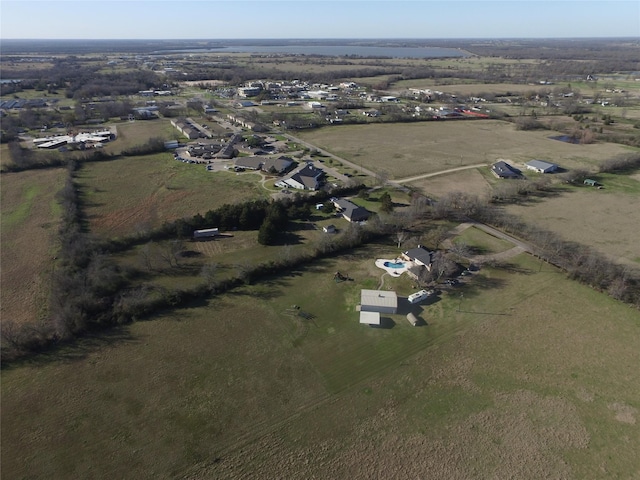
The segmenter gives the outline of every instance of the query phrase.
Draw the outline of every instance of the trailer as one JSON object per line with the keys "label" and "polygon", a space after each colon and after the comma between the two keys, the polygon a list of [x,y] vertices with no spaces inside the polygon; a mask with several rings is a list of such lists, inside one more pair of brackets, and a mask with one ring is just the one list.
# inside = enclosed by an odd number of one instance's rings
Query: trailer
{"label": "trailer", "polygon": [[414,304],[418,303],[425,299],[429,297],[430,293],[426,290],[421,290],[417,292],[410,295],[409,295],[408,299],[409,303]]}
{"label": "trailer", "polygon": [[208,228],[210,229],[195,230],[193,233],[193,239],[200,239],[213,238],[219,235],[219,228]]}

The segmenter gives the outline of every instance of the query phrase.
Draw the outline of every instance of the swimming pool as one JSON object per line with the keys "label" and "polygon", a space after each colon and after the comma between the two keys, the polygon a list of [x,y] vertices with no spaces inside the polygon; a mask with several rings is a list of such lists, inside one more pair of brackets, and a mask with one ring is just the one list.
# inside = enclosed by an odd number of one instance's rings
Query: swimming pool
{"label": "swimming pool", "polygon": [[411,265],[410,263],[402,261],[399,257],[395,259],[377,259],[374,264],[379,268],[383,269],[390,275],[394,277],[398,277],[404,273]]}
{"label": "swimming pool", "polygon": [[383,264],[384,266],[388,268],[392,268],[396,269],[405,268],[405,263],[403,262],[395,262],[385,261]]}

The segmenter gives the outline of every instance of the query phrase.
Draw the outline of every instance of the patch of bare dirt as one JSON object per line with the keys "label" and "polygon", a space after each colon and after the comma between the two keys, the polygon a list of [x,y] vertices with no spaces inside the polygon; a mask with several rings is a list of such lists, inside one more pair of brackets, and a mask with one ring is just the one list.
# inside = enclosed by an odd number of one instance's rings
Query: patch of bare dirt
{"label": "patch of bare dirt", "polygon": [[638,413],[637,409],[628,405],[621,403],[616,402],[608,405],[609,409],[615,412],[615,418],[618,422],[634,425],[636,424],[636,417]]}

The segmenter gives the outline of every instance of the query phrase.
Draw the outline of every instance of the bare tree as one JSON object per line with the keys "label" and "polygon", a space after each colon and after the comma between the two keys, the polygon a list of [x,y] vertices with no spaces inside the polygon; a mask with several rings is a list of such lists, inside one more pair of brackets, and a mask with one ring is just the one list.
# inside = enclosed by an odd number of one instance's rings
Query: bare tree
{"label": "bare tree", "polygon": [[403,242],[407,240],[409,237],[409,233],[403,230],[398,230],[400,231],[397,231],[395,236],[397,243],[397,248],[400,249]]}
{"label": "bare tree", "polygon": [[450,251],[456,255],[463,258],[468,258],[471,254],[471,250],[467,243],[461,240],[453,243],[451,247]]}
{"label": "bare tree", "polygon": [[448,237],[448,231],[444,226],[440,226],[436,228],[429,231],[425,236],[425,242],[432,246],[435,250],[439,249],[443,241]]}
{"label": "bare tree", "polygon": [[139,251],[139,256],[141,261],[146,268],[149,272],[153,270],[153,262],[152,262],[154,251],[154,246],[153,242],[149,242],[143,246]]}
{"label": "bare tree", "polygon": [[216,275],[218,270],[218,265],[214,261],[210,263],[206,264],[202,267],[200,274],[203,278],[208,287],[211,288],[215,286]]}
{"label": "bare tree", "polygon": [[165,243],[161,250],[160,255],[167,263],[171,267],[178,266],[180,254],[184,251],[184,242],[180,239],[176,239]]}

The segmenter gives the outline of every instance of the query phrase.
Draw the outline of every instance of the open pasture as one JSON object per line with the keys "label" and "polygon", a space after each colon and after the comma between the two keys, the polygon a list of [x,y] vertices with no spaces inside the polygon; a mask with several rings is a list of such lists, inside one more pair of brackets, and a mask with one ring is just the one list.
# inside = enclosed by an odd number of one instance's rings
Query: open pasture
{"label": "open pasture", "polygon": [[233,203],[264,196],[266,192],[260,186],[255,175],[238,175],[227,172],[207,172],[203,165],[187,164],[174,160],[170,153],[121,158],[111,161],[86,163],[77,176],[81,187],[91,230],[99,234],[114,236],[130,234],[138,228],[158,227],[165,221],[170,221],[199,213],[203,214],[226,203]]}
{"label": "open pasture", "polygon": [[479,169],[468,169],[447,174],[439,175],[418,180],[408,183],[410,186],[419,190],[430,197],[437,198],[452,192],[461,191],[483,198],[487,196],[491,190],[491,185],[490,180],[487,175],[483,175]]}
{"label": "open pasture", "polygon": [[47,309],[51,274],[56,250],[57,231],[60,214],[60,208],[55,198],[55,193],[62,188],[66,174],[66,169],[49,169],[12,173],[2,173],[1,210],[2,214],[0,239],[2,256],[1,260],[2,264],[0,279],[0,315],[3,321],[11,320],[20,323],[34,323],[46,313]]}
{"label": "open pasture", "polygon": [[[640,445],[638,427],[640,378],[636,366],[640,361],[639,313],[572,281],[548,265],[539,271],[538,262],[525,254],[514,258],[508,270],[483,269],[468,284],[421,308],[428,326],[412,327],[399,315],[393,317],[393,328],[377,329],[359,325],[355,308],[360,288],[376,288],[381,271],[372,264],[375,257],[393,254],[394,246],[377,245],[309,266],[148,321],[114,331],[100,339],[88,339],[59,352],[60,357],[16,366],[2,373],[3,474],[12,478],[72,478],[109,475],[118,477],[189,478],[303,477],[308,478],[406,478],[429,474],[439,478],[505,477],[517,472],[543,477],[561,473],[564,478],[583,478],[596,470],[622,479],[634,476],[640,465],[635,454]],[[335,284],[333,274],[337,269],[355,281]],[[309,321],[296,316],[294,305],[311,316]],[[404,295],[409,285],[396,285]]]}
{"label": "open pasture", "polygon": [[619,145],[602,143],[589,145],[576,145],[550,139],[555,133],[551,131],[519,131],[510,123],[491,120],[459,120],[393,124],[353,125],[299,132],[299,136],[306,141],[357,164],[377,172],[387,172],[392,179],[397,179],[436,172],[467,165],[495,162],[500,159],[521,163],[534,159],[551,160],[564,168],[587,167],[602,160],[627,151]]}
{"label": "open pasture", "polygon": [[118,154],[123,151],[143,145],[148,142],[151,138],[158,137],[164,140],[183,139],[177,129],[173,127],[168,119],[157,119],[155,120],[145,120],[117,123],[115,126],[117,134],[117,138],[112,142],[106,144],[104,148],[106,152]]}
{"label": "open pasture", "polygon": [[595,177],[604,185],[604,190],[583,186],[564,189],[556,195],[517,205],[508,206],[507,211],[520,217],[525,221],[539,226],[544,229],[555,232],[565,239],[593,247],[613,259],[624,262],[633,262],[637,266],[640,261],[640,207],[640,178],[636,176],[610,175],[599,174]]}

